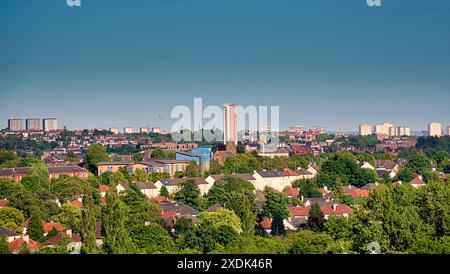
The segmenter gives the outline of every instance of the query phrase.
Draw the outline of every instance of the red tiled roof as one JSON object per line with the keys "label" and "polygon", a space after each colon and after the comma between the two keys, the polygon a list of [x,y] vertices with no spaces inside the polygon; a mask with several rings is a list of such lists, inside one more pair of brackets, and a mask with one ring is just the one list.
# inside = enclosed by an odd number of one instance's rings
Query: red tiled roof
{"label": "red tiled roof", "polygon": [[290,169],[286,168],[283,173],[283,176],[299,176],[299,174],[294,171]]}
{"label": "red tiled roof", "polygon": [[333,206],[334,205],[325,205],[321,207],[321,210],[324,214],[329,215],[337,215],[350,214],[352,213],[352,209],[349,207],[345,205],[335,205],[336,207],[334,211]]}
{"label": "red tiled roof", "polygon": [[414,178],[410,183],[411,184],[420,185],[424,184],[424,181],[418,176]]}
{"label": "red tiled roof", "polygon": [[154,199],[155,201],[159,203],[168,202],[172,202],[174,201],[170,199],[162,196],[156,196]]}
{"label": "red tiled roof", "polygon": [[352,196],[353,198],[364,197],[369,197],[369,192],[368,190],[360,189],[355,189],[353,190],[349,192],[348,191],[348,195]]}
{"label": "red tiled roof", "polygon": [[101,185],[98,187],[98,191],[102,193],[103,192],[107,192],[109,189],[109,187],[105,185]]}
{"label": "red tiled roof", "polygon": [[43,226],[45,234],[46,233],[48,233],[53,230],[53,228],[60,232],[65,231],[65,229],[60,223],[56,222],[51,222],[49,223],[45,223]]}
{"label": "red tiled roof", "polygon": [[[59,245],[60,241],[63,237],[68,236],[66,233],[62,232],[47,240],[44,244],[46,245],[50,245],[54,246]],[[81,238],[80,236],[76,234],[72,234],[71,239],[72,241],[77,242],[81,242]]]}
{"label": "red tiled roof", "polygon": [[289,206],[288,209],[289,213],[291,217],[308,216],[309,214],[310,207],[294,206]]}
{"label": "red tiled roof", "polygon": [[0,207],[4,207],[8,205],[8,201],[9,200],[3,199],[1,200],[0,201]]}
{"label": "red tiled roof", "polygon": [[[23,238],[19,238],[9,243],[9,247],[12,251],[16,251],[20,250],[20,249],[25,241]],[[39,243],[31,239],[29,239],[28,246],[31,249],[35,249],[39,248]]]}
{"label": "red tiled roof", "polygon": [[168,218],[173,217],[178,215],[177,212],[173,211],[165,211],[167,212],[163,212],[163,218],[167,220]]}
{"label": "red tiled roof", "polygon": [[265,229],[271,229],[271,227],[272,221],[270,219],[266,218],[261,222],[261,225],[264,230]]}
{"label": "red tiled roof", "polygon": [[83,203],[78,200],[73,200],[75,201],[71,201],[70,204],[77,207],[81,208],[83,207]]}
{"label": "red tiled roof", "polygon": [[323,196],[324,196],[330,193],[331,192],[324,189],[325,188],[321,188],[319,189]]}
{"label": "red tiled roof", "polygon": [[299,195],[299,190],[298,188],[294,188],[290,186],[287,186],[284,190],[283,192],[286,196],[291,197],[295,197]]}

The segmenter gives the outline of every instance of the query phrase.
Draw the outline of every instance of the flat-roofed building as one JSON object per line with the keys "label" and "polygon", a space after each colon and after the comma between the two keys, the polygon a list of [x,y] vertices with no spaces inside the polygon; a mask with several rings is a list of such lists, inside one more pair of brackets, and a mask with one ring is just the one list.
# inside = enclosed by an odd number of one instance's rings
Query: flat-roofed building
{"label": "flat-roofed building", "polygon": [[141,127],[140,129],[140,133],[149,133],[150,129],[147,127]]}
{"label": "flat-roofed building", "polygon": [[362,136],[367,136],[372,134],[372,129],[371,125],[365,124],[359,126],[359,135]]}
{"label": "flat-roofed building", "polygon": [[51,131],[56,131],[57,129],[57,119],[55,118],[44,118],[43,121],[43,127],[42,125],[43,130],[48,132]]}
{"label": "flat-roofed building", "polygon": [[161,133],[161,129],[158,127],[153,127],[152,129],[152,133],[159,133],[157,134]]}
{"label": "flat-roofed building", "polygon": [[24,129],[24,120],[20,118],[14,118],[10,117],[12,118],[8,119],[8,131],[13,132],[19,131],[23,131]]}
{"label": "flat-roofed building", "polygon": [[443,136],[442,135],[442,126],[441,124],[436,122],[433,122],[428,124],[428,136],[437,137]]}
{"label": "flat-roofed building", "polygon": [[109,131],[113,134],[116,135],[120,133],[119,129],[115,127],[112,128],[111,127]]}
{"label": "flat-roofed building", "polygon": [[134,133],[134,129],[130,127],[125,127],[124,130],[125,135],[126,134],[130,134]]}
{"label": "flat-roofed building", "polygon": [[39,118],[27,118],[26,121],[26,130],[29,131],[34,131],[41,130],[41,119]]}
{"label": "flat-roofed building", "polygon": [[393,127],[394,127],[394,125],[390,123],[382,123],[384,124],[379,124],[375,126],[375,133],[378,135],[389,135],[389,129]]}

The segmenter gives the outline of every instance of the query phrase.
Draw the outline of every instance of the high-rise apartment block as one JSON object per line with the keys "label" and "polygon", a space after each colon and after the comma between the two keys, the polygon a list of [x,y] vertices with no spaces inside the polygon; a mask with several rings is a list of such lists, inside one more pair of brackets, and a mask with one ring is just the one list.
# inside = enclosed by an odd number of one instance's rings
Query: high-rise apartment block
{"label": "high-rise apartment block", "polygon": [[24,120],[20,118],[14,118],[10,117],[12,118],[8,119],[8,131],[12,132],[23,131],[24,129]]}
{"label": "high-rise apartment block", "polygon": [[375,126],[375,133],[378,135],[389,135],[390,128],[394,127],[394,125],[390,123],[382,123],[384,124],[379,124]]}
{"label": "high-rise apartment block", "polygon": [[148,127],[141,127],[140,129],[140,133],[149,133],[149,131],[150,131]]}
{"label": "high-rise apartment block", "polygon": [[39,118],[27,118],[26,121],[26,130],[29,131],[36,131],[41,130],[41,119]]}
{"label": "high-rise apartment block", "polygon": [[236,145],[238,140],[237,135],[237,105],[235,104],[225,104],[224,107],[224,144],[226,144],[229,142],[234,142]]}
{"label": "high-rise apartment block", "polygon": [[134,133],[134,129],[130,127],[125,127],[124,129],[124,133],[127,134],[133,134]]}
{"label": "high-rise apartment block", "polygon": [[428,124],[428,136],[437,137],[443,136],[442,135],[442,128],[441,124],[436,122],[433,122]]}
{"label": "high-rise apartment block", "polygon": [[51,131],[56,131],[58,129],[57,126],[57,119],[55,118],[44,118],[43,121],[42,127],[44,131],[48,132]]}
{"label": "high-rise apartment block", "polygon": [[372,135],[372,129],[371,125],[365,124],[359,126],[359,135],[364,136]]}
{"label": "high-rise apartment block", "polygon": [[152,129],[152,133],[156,133],[154,134],[158,133],[157,134],[161,133],[161,129],[158,127],[153,127]]}

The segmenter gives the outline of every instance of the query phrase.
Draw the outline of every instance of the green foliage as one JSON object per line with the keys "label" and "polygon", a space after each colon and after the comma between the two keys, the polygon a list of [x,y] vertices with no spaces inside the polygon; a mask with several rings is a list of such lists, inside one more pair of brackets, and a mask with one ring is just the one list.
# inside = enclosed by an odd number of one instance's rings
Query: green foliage
{"label": "green foliage", "polygon": [[176,201],[183,203],[197,209],[201,208],[200,190],[194,180],[187,180],[181,184],[181,190],[180,190],[176,193],[174,197]]}
{"label": "green foliage", "polygon": [[412,181],[415,177],[415,175],[413,171],[410,168],[406,167],[400,170],[397,176],[397,178],[403,182],[408,182]]}
{"label": "green foliage", "polygon": [[287,210],[288,199],[284,194],[277,192],[276,192],[272,189],[267,187],[264,192],[265,200],[265,202],[262,213],[263,217],[272,218],[274,218],[275,214],[278,214],[280,218],[284,219],[288,217],[289,215],[288,208]]}
{"label": "green foliage", "polygon": [[23,213],[25,217],[30,217],[31,213],[31,212],[39,210],[43,215],[42,206],[42,202],[37,196],[37,195],[28,191],[24,191],[13,194],[9,199],[9,205],[19,210]]}
{"label": "green foliage", "polygon": [[307,228],[313,231],[318,232],[322,231],[324,223],[325,223],[324,216],[324,215],[320,208],[319,204],[315,203],[313,203],[310,208],[309,215],[307,222]]}
{"label": "green foliage", "polygon": [[293,182],[293,187],[296,187],[300,189],[299,194],[305,197],[306,198],[322,198],[323,194],[320,192],[320,189],[314,180],[304,179],[300,179]]}
{"label": "green foliage", "polygon": [[12,250],[9,248],[8,243],[6,236],[2,236],[0,239],[0,254],[12,254]]}
{"label": "green foliage", "polygon": [[176,247],[174,242],[166,230],[159,225],[155,223],[151,223],[145,227],[145,225],[135,226],[130,232],[130,236],[132,240],[138,249],[142,252],[148,254],[162,254],[166,253],[168,254],[176,252]]}
{"label": "green foliage", "polygon": [[190,178],[194,178],[202,176],[201,175],[201,171],[200,166],[194,161],[192,161],[187,165],[186,170],[186,177]]}
{"label": "green foliage", "polygon": [[284,219],[287,218],[283,215],[286,214],[279,209],[276,209],[274,213],[273,212],[273,217],[271,225],[271,235],[279,236],[287,234],[286,233],[284,225]]}
{"label": "green foliage", "polygon": [[15,182],[14,180],[5,178],[0,178],[0,199],[7,199],[17,193],[24,191],[24,189],[22,185]]}
{"label": "green foliage", "polygon": [[166,158],[166,156],[164,152],[161,148],[156,148],[152,151],[151,156],[151,158],[156,159],[162,159]]}
{"label": "green foliage", "polygon": [[414,173],[419,174],[425,174],[430,172],[431,170],[431,163],[430,159],[421,153],[414,153],[409,157],[409,161],[406,166],[408,168]]}
{"label": "green foliage", "polygon": [[33,212],[29,220],[29,224],[27,230],[27,234],[29,234],[30,238],[34,240],[39,242],[43,242],[45,238],[44,237],[44,232],[43,223],[39,212]]}
{"label": "green foliage", "polygon": [[96,239],[95,234],[96,230],[96,226],[95,209],[94,200],[91,192],[87,192],[83,198],[83,203],[84,207],[82,211],[81,221],[82,219],[81,228],[81,236],[83,244],[81,252],[84,254],[91,254],[96,252]]}
{"label": "green foliage", "polygon": [[3,227],[8,229],[13,232],[20,233],[22,233],[22,224],[24,220],[24,217],[21,211],[17,210],[16,208],[10,207],[6,207],[0,208],[0,227]]}
{"label": "green foliage", "polygon": [[160,194],[160,196],[168,198],[169,196],[169,192],[166,186],[163,185],[160,190],[159,196]]}
{"label": "green foliage", "polygon": [[304,231],[300,231],[290,234],[288,239],[292,244],[288,251],[291,254],[325,254],[331,251],[331,246],[333,242],[332,238],[326,234],[318,233],[311,231],[306,230]]}
{"label": "green foliage", "polygon": [[104,209],[103,218],[103,226],[105,238],[104,239],[104,243],[102,246],[104,252],[108,254],[126,254],[133,253],[137,250],[134,244],[130,239],[126,225],[127,221],[127,208],[119,198],[117,192],[112,190],[106,194],[107,203]]}
{"label": "green foliage", "polygon": [[327,186],[334,189],[336,178],[340,177],[344,185],[353,184],[351,185],[362,186],[368,183],[375,183],[377,176],[375,172],[371,170],[361,168],[358,164],[356,159],[351,153],[347,152],[343,152],[332,155],[332,157],[323,164],[317,178],[317,184],[320,186]]}
{"label": "green foliage", "polygon": [[82,216],[80,208],[70,204],[63,204],[60,209],[60,211],[55,217],[54,215],[54,220],[61,223],[64,227],[72,229],[74,233],[80,233],[82,224]]}
{"label": "green foliage", "polygon": [[87,183],[76,177],[66,176],[62,175],[55,181],[52,184],[51,190],[57,195],[61,202],[72,201],[82,195],[84,191],[83,186],[87,189]]}
{"label": "green foliage", "polygon": [[129,228],[140,225],[144,224],[146,222],[156,222],[162,220],[162,210],[159,204],[155,201],[151,200],[140,192],[139,190],[130,189],[125,191],[124,195],[120,197],[122,201],[125,204],[128,211],[127,216],[126,226]]}
{"label": "green foliage", "polygon": [[426,150],[434,152],[440,151],[444,151],[448,153],[450,153],[450,136],[444,136],[440,137],[420,137],[417,142],[416,147],[422,150]]}
{"label": "green foliage", "polygon": [[93,173],[97,174],[98,163],[106,161],[110,160],[109,159],[109,157],[105,149],[102,145],[98,144],[93,144],[88,147],[86,154],[86,165],[87,169]]}
{"label": "green foliage", "polygon": [[223,208],[219,208],[214,212],[205,212],[198,216],[201,220],[210,222],[215,229],[219,229],[220,227],[225,226],[231,227],[234,231],[239,232],[241,231],[241,222],[240,217],[236,215],[234,211]]}
{"label": "green foliage", "polygon": [[252,173],[256,170],[262,170],[262,165],[254,155],[245,153],[246,154],[238,154],[234,156],[229,157],[225,160],[224,165],[222,168],[222,172],[226,174],[239,173]]}

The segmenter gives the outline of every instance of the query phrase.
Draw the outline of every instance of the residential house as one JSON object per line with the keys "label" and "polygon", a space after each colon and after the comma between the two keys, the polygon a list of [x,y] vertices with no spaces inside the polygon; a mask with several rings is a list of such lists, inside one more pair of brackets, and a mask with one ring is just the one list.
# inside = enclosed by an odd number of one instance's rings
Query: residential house
{"label": "residential house", "polygon": [[150,182],[139,182],[141,183],[137,183],[137,188],[145,195],[149,198],[153,198],[159,195],[159,190],[155,185],[154,183]]}

